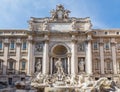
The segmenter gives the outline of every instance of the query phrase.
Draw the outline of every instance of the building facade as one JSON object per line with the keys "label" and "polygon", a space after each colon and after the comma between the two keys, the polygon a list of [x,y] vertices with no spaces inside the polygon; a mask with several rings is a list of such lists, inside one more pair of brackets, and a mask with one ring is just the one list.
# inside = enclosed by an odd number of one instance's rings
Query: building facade
{"label": "building facade", "polygon": [[73,75],[78,75],[82,74],[86,76],[90,75],[93,79],[97,80],[101,77],[107,77],[108,79],[119,80],[120,68],[120,30],[118,29],[92,29],[92,24],[89,17],[84,18],[80,18],[70,17],[69,16],[70,11],[65,9],[62,5],[57,5],[55,11],[54,8],[51,12],[51,17],[40,18],[36,18],[32,17],[29,21],[29,29],[27,30],[0,30],[0,81],[5,82],[6,82],[10,85],[19,80],[23,80],[27,77],[33,76],[35,72],[39,71],[43,74],[52,74],[56,73],[56,71],[55,62],[59,59],[61,59],[64,73],[66,74]]}

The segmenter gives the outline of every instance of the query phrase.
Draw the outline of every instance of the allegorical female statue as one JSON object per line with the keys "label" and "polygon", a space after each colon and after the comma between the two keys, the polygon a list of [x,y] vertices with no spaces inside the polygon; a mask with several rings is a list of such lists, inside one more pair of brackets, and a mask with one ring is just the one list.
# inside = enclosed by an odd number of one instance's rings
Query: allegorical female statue
{"label": "allegorical female statue", "polygon": [[42,66],[41,61],[38,61],[36,64],[35,69],[36,67],[36,72],[42,72]]}
{"label": "allegorical female statue", "polygon": [[43,24],[43,31],[47,31],[48,29],[48,20],[46,19]]}
{"label": "allegorical female statue", "polygon": [[80,72],[84,72],[85,68],[84,70],[84,63],[85,65],[83,58],[81,58],[78,65],[79,69]]}

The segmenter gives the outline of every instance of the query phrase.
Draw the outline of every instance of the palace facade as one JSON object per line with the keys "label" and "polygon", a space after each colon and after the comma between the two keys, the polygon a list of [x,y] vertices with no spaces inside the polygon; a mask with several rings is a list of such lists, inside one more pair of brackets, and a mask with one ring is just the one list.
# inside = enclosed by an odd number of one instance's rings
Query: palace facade
{"label": "palace facade", "polygon": [[119,80],[120,68],[120,30],[118,29],[92,29],[92,25],[91,21],[89,17],[84,18],[80,18],[70,17],[69,16],[70,11],[65,9],[63,5],[57,5],[56,8],[51,11],[51,17],[40,18],[36,18],[32,17],[29,21],[29,29],[23,30],[11,30],[13,29],[7,30],[0,30],[0,82],[6,82],[10,85],[19,80],[23,80],[28,77],[32,76],[37,71],[41,72],[43,74],[52,74],[56,73],[56,71],[55,62],[59,59],[61,59],[64,73],[67,74],[78,75],[82,74],[86,76],[90,75],[93,79],[97,80],[101,77],[107,77],[108,79]]}

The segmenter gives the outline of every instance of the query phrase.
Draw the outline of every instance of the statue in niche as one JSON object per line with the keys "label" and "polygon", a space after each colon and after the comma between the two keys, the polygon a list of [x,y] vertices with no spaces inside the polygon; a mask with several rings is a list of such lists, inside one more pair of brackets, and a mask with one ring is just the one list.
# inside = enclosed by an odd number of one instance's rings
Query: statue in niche
{"label": "statue in niche", "polygon": [[72,30],[76,30],[76,20],[74,19],[71,24]]}
{"label": "statue in niche", "polygon": [[35,47],[37,52],[42,52],[43,50],[43,43],[36,43]]}
{"label": "statue in niche", "polygon": [[57,74],[64,74],[62,64],[60,57],[57,62],[56,60],[55,66],[57,69]]}
{"label": "statue in niche", "polygon": [[43,24],[43,31],[47,31],[48,29],[48,21],[47,18]]}
{"label": "statue in niche", "polygon": [[84,60],[82,57],[79,62],[78,67],[80,72],[84,72],[85,69],[84,68],[85,65]]}
{"label": "statue in niche", "polygon": [[42,72],[42,63],[40,59],[39,59],[36,64],[35,69],[36,67],[36,72]]}

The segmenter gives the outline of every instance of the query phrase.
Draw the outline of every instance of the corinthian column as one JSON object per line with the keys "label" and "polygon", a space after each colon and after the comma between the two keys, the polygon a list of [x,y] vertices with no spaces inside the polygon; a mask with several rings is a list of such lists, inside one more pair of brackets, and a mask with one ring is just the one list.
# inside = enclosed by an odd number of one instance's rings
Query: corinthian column
{"label": "corinthian column", "polygon": [[75,75],[76,73],[77,75],[78,70],[78,66],[77,61],[78,63],[77,58],[77,49],[75,36],[73,34],[72,38],[71,49],[72,49],[71,52],[72,53],[71,58],[71,74]]}
{"label": "corinthian column", "polygon": [[49,54],[48,48],[48,44],[49,40],[48,42],[48,36],[46,34],[45,39],[45,40],[43,52],[43,70],[42,68],[43,74],[48,74],[49,72],[49,59],[48,52]]}
{"label": "corinthian column", "polygon": [[3,73],[5,76],[7,71],[7,67],[8,65],[7,66],[8,53],[9,49],[8,48],[9,44],[8,39],[5,39],[4,46],[4,56],[3,69]]}
{"label": "corinthian column", "polygon": [[91,46],[91,35],[89,33],[87,39],[87,43],[86,56],[86,73],[88,74],[92,74],[92,59]]}
{"label": "corinthian column", "polygon": [[27,74],[30,75],[33,73],[33,68],[35,67],[32,67],[33,61],[33,57],[34,59],[33,55],[34,51],[33,53],[33,40],[32,36],[29,36],[28,39],[28,63]]}
{"label": "corinthian column", "polygon": [[117,74],[117,70],[116,57],[116,52],[115,47],[116,43],[115,42],[115,38],[112,38],[112,44],[111,42],[112,48],[112,56],[113,64],[113,68],[114,74]]}

